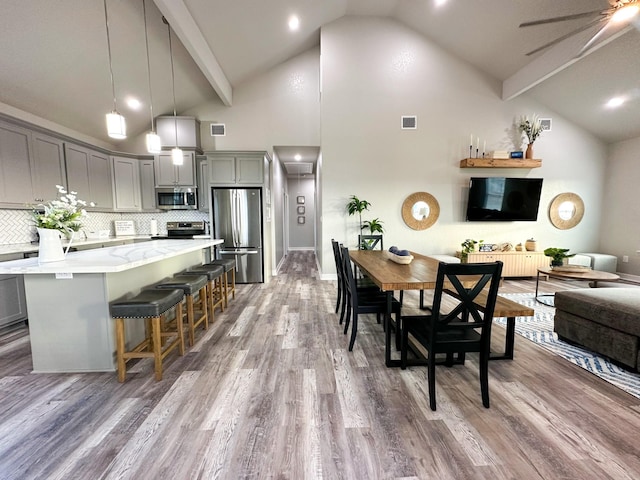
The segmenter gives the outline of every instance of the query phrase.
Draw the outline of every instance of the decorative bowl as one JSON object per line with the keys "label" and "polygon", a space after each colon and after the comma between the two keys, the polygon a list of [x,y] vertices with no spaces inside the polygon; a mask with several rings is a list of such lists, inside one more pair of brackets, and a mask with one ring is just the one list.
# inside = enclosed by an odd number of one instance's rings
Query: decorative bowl
{"label": "decorative bowl", "polygon": [[401,264],[410,264],[414,257],[412,255],[404,256],[395,255],[394,253],[387,251],[387,255],[390,260],[396,263]]}

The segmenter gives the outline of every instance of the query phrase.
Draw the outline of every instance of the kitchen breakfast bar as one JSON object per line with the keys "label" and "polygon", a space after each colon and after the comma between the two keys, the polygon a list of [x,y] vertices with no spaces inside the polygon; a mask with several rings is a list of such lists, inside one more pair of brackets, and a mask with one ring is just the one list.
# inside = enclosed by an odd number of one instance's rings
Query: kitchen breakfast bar
{"label": "kitchen breakfast bar", "polygon": [[[223,242],[217,239],[194,239],[190,240],[159,240],[69,253],[64,261],[39,264],[37,257],[0,263],[0,274],[23,274],[24,278],[34,373],[46,373],[116,371],[114,322],[109,313],[109,302],[129,294],[136,294],[145,288],[191,266],[202,264],[205,258],[205,250]],[[128,322],[126,334],[127,338],[136,343],[144,338],[144,322]]]}

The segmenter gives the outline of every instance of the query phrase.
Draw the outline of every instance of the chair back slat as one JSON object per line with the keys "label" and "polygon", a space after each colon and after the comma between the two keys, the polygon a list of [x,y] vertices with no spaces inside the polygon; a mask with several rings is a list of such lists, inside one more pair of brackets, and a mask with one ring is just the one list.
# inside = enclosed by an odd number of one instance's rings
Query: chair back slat
{"label": "chair back slat", "polygon": [[[434,331],[440,329],[454,326],[463,329],[482,329],[481,333],[482,341],[489,340],[491,326],[502,268],[502,262],[470,264],[449,264],[441,262],[438,271],[431,320]],[[447,296],[450,301],[456,302],[455,306],[443,314],[442,309],[443,295]],[[478,295],[488,287],[488,293],[484,305],[477,303]],[[474,282],[472,287],[464,286],[470,281]],[[433,335],[434,342],[438,335]]]}
{"label": "chair back slat", "polygon": [[358,250],[373,250],[377,248],[384,251],[383,242],[383,235],[358,235]]}
{"label": "chair back slat", "polygon": [[351,266],[351,262],[348,248],[341,246],[342,260],[342,272],[345,289],[348,300],[346,301],[351,302],[352,307],[357,308],[358,300],[357,293],[358,295],[355,277]]}

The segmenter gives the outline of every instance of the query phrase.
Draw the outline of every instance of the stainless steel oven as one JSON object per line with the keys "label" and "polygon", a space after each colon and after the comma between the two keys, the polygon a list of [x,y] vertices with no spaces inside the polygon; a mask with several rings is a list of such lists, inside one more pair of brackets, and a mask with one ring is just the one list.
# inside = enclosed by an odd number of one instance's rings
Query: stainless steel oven
{"label": "stainless steel oven", "polygon": [[158,209],[167,210],[184,210],[197,209],[198,207],[196,188],[188,187],[182,188],[156,188],[156,203]]}

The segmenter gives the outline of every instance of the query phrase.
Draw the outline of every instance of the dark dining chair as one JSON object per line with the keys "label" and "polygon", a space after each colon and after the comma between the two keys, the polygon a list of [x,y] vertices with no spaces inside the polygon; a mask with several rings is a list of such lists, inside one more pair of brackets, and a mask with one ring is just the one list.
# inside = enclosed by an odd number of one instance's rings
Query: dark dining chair
{"label": "dark dining chair", "polygon": [[[492,320],[502,269],[502,262],[498,261],[493,263],[453,264],[440,262],[430,315],[403,316],[401,320],[402,329],[401,348],[401,368],[405,369],[408,363],[407,359],[409,334],[427,350],[428,384],[430,408],[436,410],[435,366],[437,354],[446,354],[445,366],[453,366],[453,355],[458,353],[458,361],[464,363],[465,352],[479,352],[479,372],[482,400],[484,407],[489,408],[488,368]],[[484,289],[488,289],[485,295],[478,296]],[[472,287],[463,286],[467,282],[472,282]]]}
{"label": "dark dining chair", "polygon": [[342,263],[339,243],[333,239],[331,239],[332,246],[333,250],[336,269],[337,277],[337,298],[336,302],[335,313],[337,314],[339,310],[341,304],[343,306],[340,323],[342,323],[342,317],[344,313],[344,301],[343,303],[344,295],[344,281],[342,273]]}
{"label": "dark dining chair", "polygon": [[[343,323],[346,310],[347,301],[346,288],[346,279],[344,274],[341,250],[341,244],[332,239],[332,244],[334,251],[334,255],[336,266],[338,294],[337,299],[335,312],[337,313],[340,308],[340,317],[339,324]],[[380,293],[380,289],[367,277],[364,277],[356,279],[356,287],[361,294]]]}
{"label": "dark dining chair", "polygon": [[[387,298],[385,293],[380,291],[364,290],[358,288],[351,264],[348,248],[341,246],[343,267],[343,275],[345,279],[345,292],[347,308],[344,331],[346,335],[351,323],[351,336],[349,344],[349,351],[352,351],[357,334],[358,324],[358,316],[361,314],[376,314],[378,323],[380,323],[380,316],[386,314],[387,304]],[[396,345],[400,347],[400,326],[401,304],[394,298],[392,298],[391,311],[396,317],[396,323],[395,327],[396,335]]]}
{"label": "dark dining chair", "polygon": [[358,249],[363,250],[373,250],[377,248],[384,251],[383,242],[383,235],[358,235]]}

